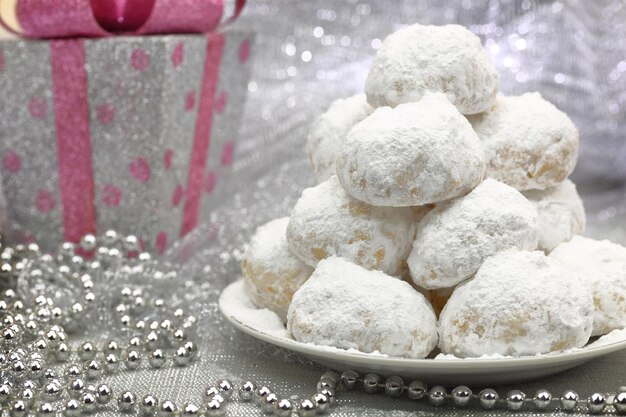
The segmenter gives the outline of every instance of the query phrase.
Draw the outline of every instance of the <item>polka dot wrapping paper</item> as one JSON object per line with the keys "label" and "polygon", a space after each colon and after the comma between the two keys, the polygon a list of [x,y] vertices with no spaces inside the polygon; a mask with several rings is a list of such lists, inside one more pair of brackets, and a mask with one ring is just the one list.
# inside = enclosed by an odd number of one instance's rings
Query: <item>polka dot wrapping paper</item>
{"label": "polka dot wrapping paper", "polygon": [[0,42],[0,163],[10,222],[9,241],[16,242],[38,241],[44,248],[52,248],[64,239],[76,240],[83,234],[113,228],[138,235],[146,249],[161,253],[173,242],[190,231],[207,216],[233,161],[236,150],[239,124],[245,101],[254,36],[249,32],[228,31],[204,35],[125,36],[92,39],[44,40],[38,41],[16,40]]}

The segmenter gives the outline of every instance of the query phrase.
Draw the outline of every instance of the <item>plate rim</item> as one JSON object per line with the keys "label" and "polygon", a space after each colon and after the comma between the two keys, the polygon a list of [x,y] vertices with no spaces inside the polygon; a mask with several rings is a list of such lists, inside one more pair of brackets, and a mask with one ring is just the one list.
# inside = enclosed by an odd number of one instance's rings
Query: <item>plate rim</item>
{"label": "plate rim", "polygon": [[567,352],[510,358],[466,358],[433,360],[435,359],[416,359],[375,355],[357,351],[353,352],[344,349],[306,343],[273,335],[253,327],[230,314],[224,300],[224,295],[237,290],[241,288],[240,292],[247,297],[243,291],[243,279],[238,279],[225,287],[220,294],[218,306],[223,317],[237,329],[255,338],[297,353],[315,357],[324,356],[332,356],[337,359],[355,361],[366,361],[373,365],[382,366],[388,365],[394,367],[405,366],[409,368],[419,367],[425,370],[435,370],[444,368],[451,371],[458,371],[474,369],[478,366],[488,366],[519,367],[545,365],[561,365],[574,362],[581,362],[621,350],[626,348],[626,339],[594,347]]}

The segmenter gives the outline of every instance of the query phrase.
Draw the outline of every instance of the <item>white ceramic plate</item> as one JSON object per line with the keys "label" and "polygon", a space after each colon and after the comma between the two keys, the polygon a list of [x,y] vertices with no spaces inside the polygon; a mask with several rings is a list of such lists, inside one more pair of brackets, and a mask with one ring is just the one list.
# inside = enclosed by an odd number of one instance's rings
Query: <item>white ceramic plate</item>
{"label": "white ceramic plate", "polygon": [[409,359],[384,356],[298,342],[290,338],[284,326],[276,314],[266,309],[259,309],[253,305],[243,290],[243,282],[240,280],[229,285],[220,296],[219,306],[224,317],[238,329],[258,339],[298,353],[326,367],[337,370],[353,369],[362,372],[375,372],[384,375],[398,375],[412,379],[420,379],[430,384],[458,384],[479,385],[517,383],[537,379],[573,368],[595,358],[626,348],[626,330],[616,331],[582,348],[564,352],[529,357],[488,359]]}

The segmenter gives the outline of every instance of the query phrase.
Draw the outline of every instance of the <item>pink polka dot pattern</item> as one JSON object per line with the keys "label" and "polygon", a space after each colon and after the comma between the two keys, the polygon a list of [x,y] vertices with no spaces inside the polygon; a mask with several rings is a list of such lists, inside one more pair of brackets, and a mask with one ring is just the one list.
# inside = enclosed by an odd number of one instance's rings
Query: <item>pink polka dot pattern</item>
{"label": "pink polka dot pattern", "polygon": [[96,111],[96,115],[99,122],[103,125],[110,124],[114,120],[116,112],[116,108],[112,105],[108,103],[106,103],[97,107]]}
{"label": "pink polka dot pattern", "polygon": [[241,43],[239,47],[239,55],[238,53],[239,60],[242,64],[247,62],[250,56],[251,50],[251,44],[249,39],[244,39]]}
{"label": "pink polka dot pattern", "polygon": [[161,255],[164,253],[167,246],[168,236],[166,232],[162,231],[160,232],[159,232],[156,238],[155,246],[157,250],[157,252]]}
{"label": "pink polka dot pattern", "polygon": [[10,150],[4,153],[3,160],[3,168],[7,171],[11,173],[16,173],[20,171],[21,167],[21,159],[19,155],[15,152]]}
{"label": "pink polka dot pattern", "polygon": [[221,157],[221,162],[222,166],[227,166],[231,165],[233,158],[235,145],[234,142],[227,142],[223,145]]}
{"label": "pink polka dot pattern", "polygon": [[38,210],[43,213],[48,213],[54,208],[55,204],[55,200],[53,196],[49,191],[43,190],[38,190],[35,200],[35,204]]}
{"label": "pink polka dot pattern", "polygon": [[185,42],[181,41],[176,44],[171,56],[171,60],[173,67],[178,67],[182,65],[184,58],[184,43]]}
{"label": "pink polka dot pattern", "polygon": [[109,207],[117,207],[121,203],[122,197],[122,191],[118,188],[110,184],[106,184],[103,189],[103,193],[102,198],[104,204]]}
{"label": "pink polka dot pattern", "polygon": [[226,92],[222,91],[218,95],[215,101],[215,109],[217,113],[223,113],[227,104],[228,96]]}
{"label": "pink polka dot pattern", "polygon": [[213,170],[210,170],[207,175],[205,182],[205,186],[204,188],[206,192],[210,194],[214,191],[217,181],[217,172]]}
{"label": "pink polka dot pattern", "polygon": [[185,98],[185,110],[188,111],[193,111],[195,106],[195,103],[196,95],[195,91],[192,91],[188,92]]}
{"label": "pink polka dot pattern", "polygon": [[146,52],[139,48],[134,50],[133,51],[131,57],[131,63],[133,68],[139,71],[145,70],[148,66],[150,62],[150,59]]}
{"label": "pink polka dot pattern", "polygon": [[32,117],[39,119],[44,119],[47,115],[47,103],[45,98],[36,96],[37,97],[32,97],[28,104],[28,108],[30,113]]}
{"label": "pink polka dot pattern", "polygon": [[166,149],[164,153],[163,160],[163,162],[165,169],[171,169],[173,164],[174,151],[171,149]]}
{"label": "pink polka dot pattern", "polygon": [[149,181],[151,177],[151,170],[150,166],[148,162],[145,158],[137,158],[131,162],[129,166],[129,170],[132,176],[137,180],[144,183]]}
{"label": "pink polka dot pattern", "polygon": [[179,206],[184,197],[185,193],[185,191],[184,187],[180,184],[175,187],[175,188],[174,192],[172,196],[172,206],[176,207]]}

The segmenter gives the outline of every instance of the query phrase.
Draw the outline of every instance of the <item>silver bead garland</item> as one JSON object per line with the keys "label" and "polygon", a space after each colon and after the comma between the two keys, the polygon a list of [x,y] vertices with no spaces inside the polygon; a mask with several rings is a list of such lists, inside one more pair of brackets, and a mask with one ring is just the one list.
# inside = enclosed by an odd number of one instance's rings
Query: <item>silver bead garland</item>
{"label": "silver bead garland", "polygon": [[[333,371],[323,372],[316,386],[316,394],[303,400],[295,396],[282,398],[265,386],[257,386],[253,381],[242,381],[236,389],[229,380],[221,380],[206,388],[202,406],[186,401],[180,406],[169,400],[160,400],[151,393],[139,398],[131,391],[114,392],[102,379],[122,370],[131,371],[146,367],[157,369],[167,366],[183,367],[190,364],[198,351],[192,337],[196,319],[179,308],[170,309],[162,298],[157,298],[152,303],[142,287],[126,286],[120,290],[113,310],[120,332],[129,335],[128,339],[110,340],[101,347],[89,341],[72,344],[73,332],[79,333],[75,324],[88,315],[100,297],[96,285],[119,271],[138,268],[156,278],[176,277],[176,272],[162,267],[147,253],[140,252],[138,239],[132,235],[124,237],[111,230],[102,236],[86,235],[77,246],[66,241],[55,255],[41,254],[36,244],[4,248],[0,254],[0,282],[4,287],[4,296],[0,298],[0,317],[4,326],[0,333],[0,409],[11,417],[34,416],[82,416],[101,410],[115,410],[120,413],[147,416],[224,416],[229,401],[255,402],[264,412],[280,417],[310,417],[329,412],[335,402],[337,389],[350,390],[361,388],[368,394],[381,393],[394,398],[405,396],[414,401],[427,401],[434,406],[468,407],[475,403],[484,409],[500,407],[513,411],[526,409],[545,410],[551,408],[567,411],[584,410],[594,414],[607,413],[626,414],[626,388],[621,387],[616,394],[595,393],[582,401],[575,391],[567,390],[558,398],[542,388],[531,397],[518,390],[509,391],[503,398],[493,389],[485,389],[476,394],[467,386],[458,386],[449,391],[438,385],[429,388],[423,381],[414,380],[407,383],[399,376],[382,377],[372,372],[363,376],[351,369],[340,374]],[[55,285],[74,291],[75,299],[69,303],[57,302],[48,288]],[[26,283],[29,291],[20,291],[20,280],[32,280]]]}

